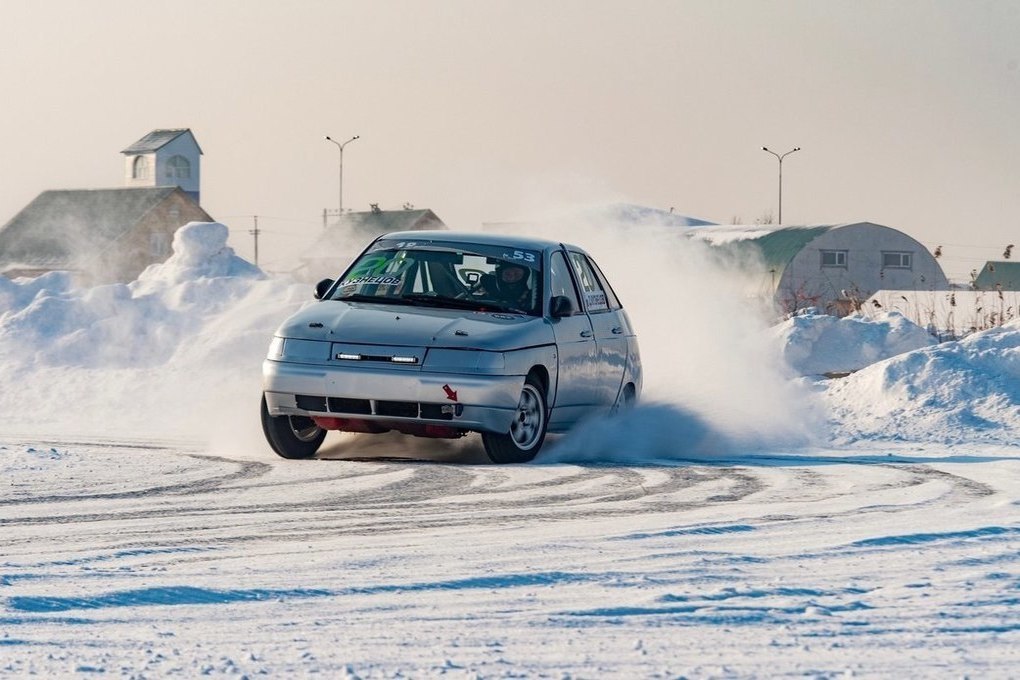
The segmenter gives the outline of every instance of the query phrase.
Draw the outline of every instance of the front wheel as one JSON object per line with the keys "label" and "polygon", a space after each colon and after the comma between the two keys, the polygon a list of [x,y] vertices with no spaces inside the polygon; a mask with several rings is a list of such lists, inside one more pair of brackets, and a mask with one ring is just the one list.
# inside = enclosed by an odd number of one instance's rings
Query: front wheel
{"label": "front wheel", "polygon": [[503,434],[489,433],[482,433],[483,444],[487,454],[491,461],[498,464],[527,462],[534,459],[541,447],[545,437],[548,423],[546,401],[544,391],[538,379],[529,375],[525,382],[516,411],[508,432]]}
{"label": "front wheel", "polygon": [[280,456],[289,459],[301,459],[312,458],[321,445],[326,435],[326,431],[316,425],[310,418],[303,416],[283,416],[273,417],[269,412],[264,394],[261,401],[261,421],[265,436],[272,449]]}

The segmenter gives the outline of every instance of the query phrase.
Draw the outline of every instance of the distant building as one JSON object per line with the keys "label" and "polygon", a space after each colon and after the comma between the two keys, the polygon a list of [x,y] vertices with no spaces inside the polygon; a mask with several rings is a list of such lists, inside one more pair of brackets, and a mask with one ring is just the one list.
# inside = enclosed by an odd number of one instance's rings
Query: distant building
{"label": "distant building", "polygon": [[870,221],[837,225],[803,226],[715,226],[692,228],[688,233],[715,246],[721,261],[748,278],[750,292],[771,300],[781,312],[790,313],[809,307],[840,316],[859,309],[878,290],[944,291],[949,289],[949,282],[937,260],[923,245],[903,232]]}
{"label": "distant building", "polygon": [[0,273],[10,278],[37,276],[55,270],[70,271],[79,282],[90,284],[133,281],[149,264],[165,261],[170,255],[173,234],[181,226],[192,221],[212,221],[211,217],[178,186],[151,188],[126,188],[79,190],[51,190],[42,193],[0,229]]}
{"label": "distant building", "polygon": [[988,261],[984,266],[973,282],[973,287],[978,290],[993,290],[1020,291],[1020,262],[1008,261]]}
{"label": "distant building", "polygon": [[196,204],[200,204],[200,159],[202,152],[189,128],[153,130],[121,152],[125,157],[125,185],[132,187],[153,187],[178,186],[193,199]]}
{"label": "distant building", "polygon": [[300,279],[310,282],[338,276],[351,262],[374,238],[385,233],[397,231],[416,231],[448,228],[432,210],[425,209],[382,210],[374,203],[370,211],[344,213],[338,220],[327,226],[322,234],[300,258],[301,264],[294,274]]}
{"label": "distant building", "polygon": [[153,130],[125,150],[126,171],[125,188],[44,191],[0,229],[0,274],[10,277],[35,276],[55,270],[71,271],[80,283],[130,282],[149,265],[164,261],[170,256],[173,234],[181,226],[192,221],[213,221],[199,205],[201,150],[189,129]]}

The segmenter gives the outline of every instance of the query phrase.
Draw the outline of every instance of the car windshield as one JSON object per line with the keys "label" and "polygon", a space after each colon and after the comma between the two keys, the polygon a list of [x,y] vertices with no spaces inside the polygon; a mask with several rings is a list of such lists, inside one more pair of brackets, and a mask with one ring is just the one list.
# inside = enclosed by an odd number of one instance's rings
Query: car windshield
{"label": "car windshield", "polygon": [[431,240],[415,241],[383,239],[376,242],[349,268],[331,294],[329,299],[438,307],[483,311],[496,311],[541,316],[541,255],[540,251],[486,244],[451,243]]}

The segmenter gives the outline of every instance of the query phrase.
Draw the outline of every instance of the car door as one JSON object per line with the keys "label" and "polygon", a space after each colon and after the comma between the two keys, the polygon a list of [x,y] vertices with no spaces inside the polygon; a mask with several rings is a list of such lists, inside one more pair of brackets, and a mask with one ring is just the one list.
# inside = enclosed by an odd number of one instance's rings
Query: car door
{"label": "car door", "polygon": [[564,296],[571,300],[574,310],[573,314],[550,320],[557,346],[558,360],[556,393],[549,427],[568,426],[589,411],[598,402],[599,394],[598,350],[592,325],[588,315],[584,313],[566,257],[562,251],[555,251],[550,255],[548,301],[557,296]]}
{"label": "car door", "polygon": [[596,390],[596,400],[599,405],[611,407],[615,403],[623,381],[627,361],[629,328],[618,300],[593,261],[585,253],[570,251],[569,256],[581,290],[583,304],[592,325],[597,351],[598,384]]}

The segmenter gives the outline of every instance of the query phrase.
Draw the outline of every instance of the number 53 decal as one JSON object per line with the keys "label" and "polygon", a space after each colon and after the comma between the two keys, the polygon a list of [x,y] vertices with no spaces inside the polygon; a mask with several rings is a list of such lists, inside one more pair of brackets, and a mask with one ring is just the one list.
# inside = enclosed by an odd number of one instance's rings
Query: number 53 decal
{"label": "number 53 decal", "polygon": [[536,263],[536,258],[534,253],[522,251],[513,251],[513,253],[509,255],[505,255],[506,259],[513,260],[522,261],[530,263]]}

